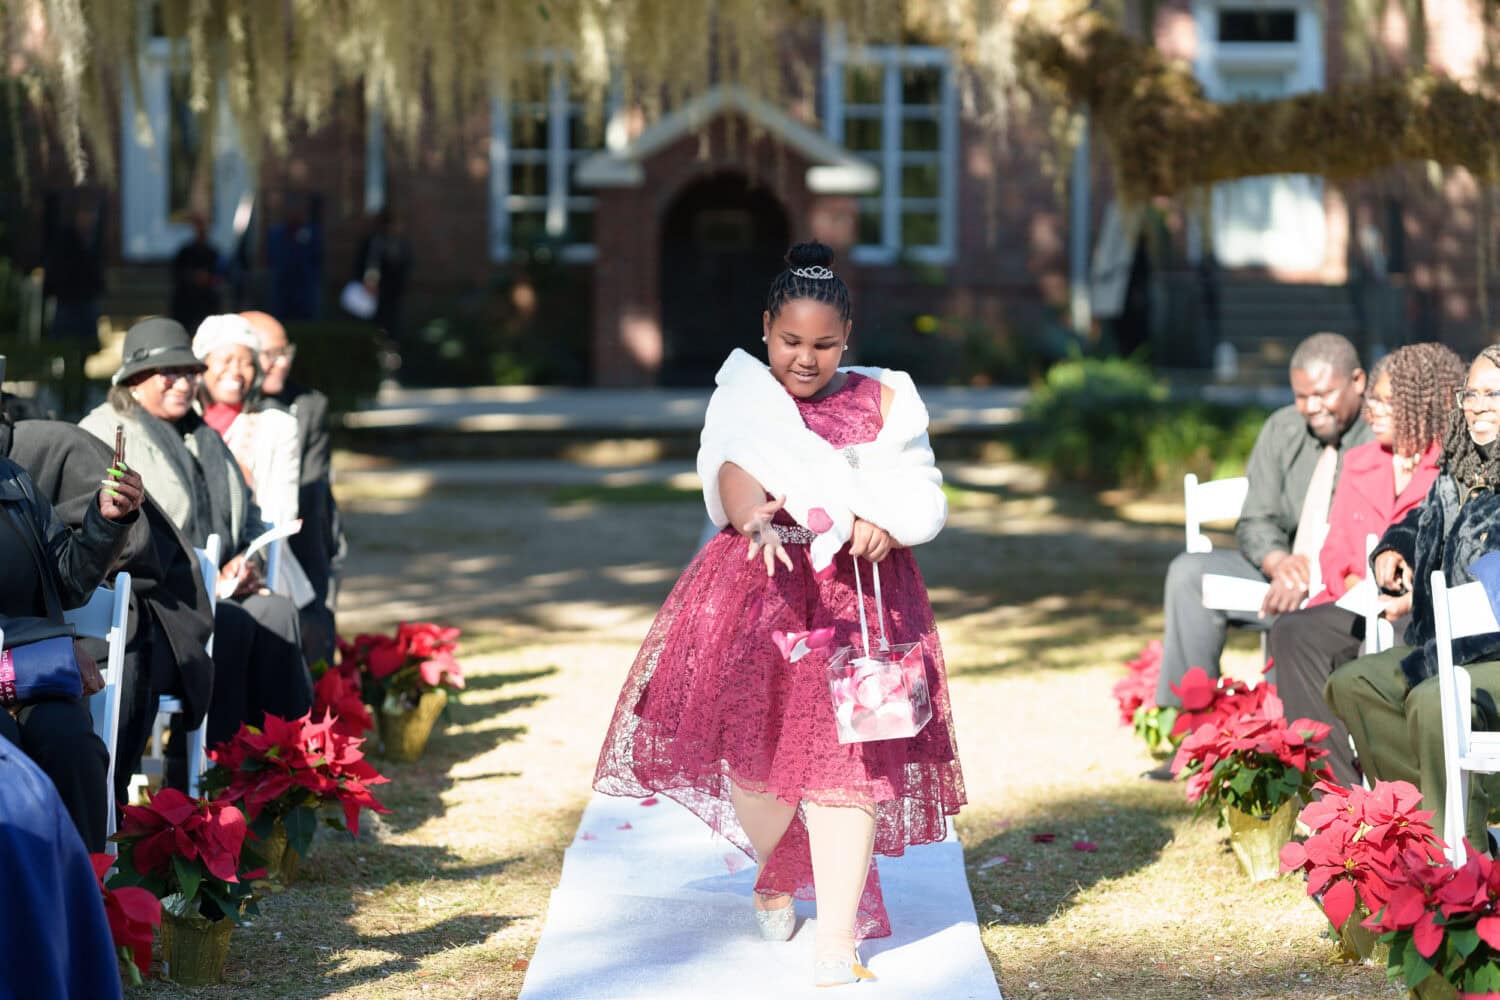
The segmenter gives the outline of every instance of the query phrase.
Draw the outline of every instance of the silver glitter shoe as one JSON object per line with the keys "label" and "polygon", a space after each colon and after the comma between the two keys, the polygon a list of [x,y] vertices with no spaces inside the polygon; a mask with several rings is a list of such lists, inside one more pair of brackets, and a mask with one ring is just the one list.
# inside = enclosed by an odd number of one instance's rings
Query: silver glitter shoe
{"label": "silver glitter shoe", "polygon": [[768,941],[783,942],[790,940],[794,932],[796,920],[794,905],[790,900],[787,905],[778,909],[765,909],[755,908],[753,911],[762,937]]}
{"label": "silver glitter shoe", "polygon": [[815,987],[831,987],[856,983],[863,980],[874,981],[876,978],[872,972],[862,964],[857,952],[851,959],[815,961]]}

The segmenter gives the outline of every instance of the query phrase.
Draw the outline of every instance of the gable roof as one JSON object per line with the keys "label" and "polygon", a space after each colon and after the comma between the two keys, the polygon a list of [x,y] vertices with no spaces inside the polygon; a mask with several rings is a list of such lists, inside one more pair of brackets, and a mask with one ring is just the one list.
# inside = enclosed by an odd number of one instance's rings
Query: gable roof
{"label": "gable roof", "polygon": [[573,176],[579,186],[594,188],[624,188],[641,186],[645,182],[644,160],[686,136],[692,135],[720,115],[739,112],[758,129],[768,133],[812,162],[805,179],[809,190],[821,194],[861,194],[877,190],[881,178],[877,168],[765,101],[733,86],[719,86],[705,92],[648,127],[623,149],[602,151],[582,161]]}

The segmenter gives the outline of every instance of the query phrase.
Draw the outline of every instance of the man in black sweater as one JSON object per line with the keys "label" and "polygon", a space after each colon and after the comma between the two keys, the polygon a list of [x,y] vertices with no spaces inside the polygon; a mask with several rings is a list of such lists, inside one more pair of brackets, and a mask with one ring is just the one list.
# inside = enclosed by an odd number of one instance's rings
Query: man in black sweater
{"label": "man in black sweater", "polygon": [[331,487],[331,441],[328,426],[328,399],[324,394],[290,379],[295,352],[281,323],[265,312],[243,312],[262,342],[259,363],[263,373],[261,392],[268,403],[289,411],[298,420],[301,454],[299,513],[303,528],[288,543],[312,585],[317,598],[301,610],[303,646],[308,663],[332,662],[336,632],[334,616],[338,566],[346,548]]}

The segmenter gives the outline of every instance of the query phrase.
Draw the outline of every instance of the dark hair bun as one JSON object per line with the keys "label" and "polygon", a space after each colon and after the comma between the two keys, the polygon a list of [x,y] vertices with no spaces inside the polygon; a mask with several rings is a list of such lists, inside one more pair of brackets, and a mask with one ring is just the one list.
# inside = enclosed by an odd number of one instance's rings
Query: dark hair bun
{"label": "dark hair bun", "polygon": [[831,267],[834,259],[834,252],[830,247],[819,242],[813,241],[799,243],[791,247],[785,256],[785,260],[789,268],[805,268],[817,266]]}

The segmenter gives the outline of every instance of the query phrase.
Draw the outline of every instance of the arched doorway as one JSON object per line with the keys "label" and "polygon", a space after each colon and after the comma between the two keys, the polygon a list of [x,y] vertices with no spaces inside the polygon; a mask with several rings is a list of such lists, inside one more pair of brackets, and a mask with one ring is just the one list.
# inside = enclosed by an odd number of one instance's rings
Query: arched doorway
{"label": "arched doorway", "polygon": [[710,386],[715,374],[732,347],[756,347],[761,333],[760,319],[769,283],[783,267],[782,259],[789,242],[789,220],[779,200],[767,188],[752,186],[744,175],[729,173],[710,176],[688,184],[667,208],[662,228],[660,297],[664,355],[659,379],[664,386]]}

